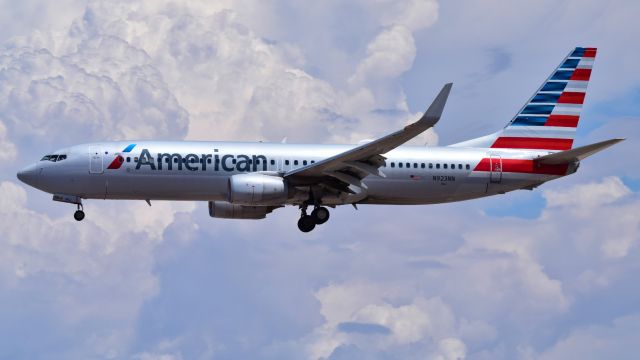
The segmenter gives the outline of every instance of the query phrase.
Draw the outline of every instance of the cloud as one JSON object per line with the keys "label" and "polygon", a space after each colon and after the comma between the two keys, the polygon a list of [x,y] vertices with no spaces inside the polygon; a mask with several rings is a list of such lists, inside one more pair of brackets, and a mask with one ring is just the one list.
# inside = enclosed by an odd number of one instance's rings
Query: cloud
{"label": "cloud", "polygon": [[[27,209],[27,196],[23,187],[11,182],[0,182],[0,212],[3,220],[0,224],[2,256],[0,284],[5,306],[0,309],[0,319],[12,329],[2,341],[1,357],[39,357],[43,352],[53,357],[78,358],[92,356],[121,357],[126,351],[132,338],[136,315],[145,300],[158,292],[158,283],[152,272],[153,259],[150,250],[153,246],[153,231],[127,221],[119,223],[119,232],[114,232],[89,218],[79,226],[71,217],[53,218]],[[23,342],[25,338],[31,339],[31,346],[26,346]]]}
{"label": "cloud", "polygon": [[545,199],[550,207],[569,207],[575,209],[578,203],[582,206],[576,209],[584,214],[591,214],[594,207],[613,203],[622,198],[630,195],[631,191],[627,188],[619,178],[611,176],[604,179],[599,183],[582,184],[574,187],[569,190],[549,190],[544,192]]}
{"label": "cloud", "polygon": [[0,121],[0,160],[5,161],[9,161],[13,160],[16,156],[17,150],[14,143],[10,141],[7,135],[7,131],[6,127],[2,121]]}
{"label": "cloud", "polygon": [[382,26],[388,26],[400,24],[405,26],[414,31],[428,27],[434,24],[438,18],[438,5],[437,1],[429,0],[425,1],[421,0],[401,1],[380,0],[373,2],[373,8],[378,10]]}
{"label": "cloud", "polygon": [[587,326],[579,328],[573,331],[566,337],[557,342],[553,347],[536,357],[543,360],[560,359],[565,359],[568,357],[577,357],[583,359],[601,359],[604,357],[612,357],[620,359],[630,359],[634,358],[638,351],[638,346],[637,339],[640,334],[640,329],[638,325],[639,316],[635,314],[615,319],[610,325],[596,326]]}
{"label": "cloud", "polygon": [[[1,357],[114,358],[325,358],[408,359],[572,357],[611,349],[624,357],[637,336],[634,326],[640,293],[634,285],[638,275],[638,195],[624,183],[638,171],[627,164],[634,149],[635,116],[611,121],[586,137],[629,135],[630,140],[584,162],[576,175],[544,185],[538,212],[528,218],[518,217],[519,207],[533,206],[526,199],[513,205],[514,194],[470,202],[422,207],[367,207],[334,209],[331,223],[302,236],[295,229],[296,209],[282,209],[260,222],[236,222],[209,218],[202,203],[87,202],[85,222],[73,222],[69,205],[51,203],[50,197],[14,183],[15,167],[38,158],[49,149],[87,141],[126,138],[225,139],[348,142],[377,137],[418,118],[428,99],[445,81],[457,82],[445,116],[458,120],[439,123],[438,128],[469,139],[487,127],[503,125],[549,70],[559,59],[577,41],[610,45],[600,53],[592,89],[599,93],[589,101],[607,101],[637,86],[634,76],[619,76],[634,66],[632,50],[609,41],[635,30],[626,7],[579,2],[509,6],[482,3],[487,11],[478,17],[475,2],[379,1],[301,3],[282,1],[139,1],[112,1],[30,9],[32,1],[21,7],[35,16],[7,16],[7,37],[19,34],[0,49],[0,158],[8,162],[0,186],[0,290],[3,295]],[[494,217],[483,210],[504,206],[514,215]],[[440,135],[430,131],[418,143],[435,143]],[[541,37],[558,39],[554,44],[529,37],[533,27]],[[15,24],[28,18],[34,25]]]}
{"label": "cloud", "polygon": [[4,101],[0,102],[0,115],[11,139],[21,143],[39,141],[41,153],[56,147],[95,140],[111,140],[131,138],[181,138],[186,134],[188,114],[178,103],[156,68],[151,65],[149,57],[142,51],[134,48],[120,39],[107,36],[95,36],[80,43],[75,51],[63,56],[56,56],[46,49],[35,49],[23,46],[4,48],[0,85],[0,92]]}

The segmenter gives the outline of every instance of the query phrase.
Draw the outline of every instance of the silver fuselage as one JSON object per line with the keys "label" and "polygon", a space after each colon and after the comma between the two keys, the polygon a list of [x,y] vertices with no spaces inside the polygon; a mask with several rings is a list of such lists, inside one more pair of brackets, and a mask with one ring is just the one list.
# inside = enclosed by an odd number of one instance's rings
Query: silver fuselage
{"label": "silver fuselage", "polygon": [[[66,159],[59,161],[39,161],[20,172],[20,179],[31,185],[48,193],[72,195],[87,199],[115,199],[225,201],[229,199],[228,184],[230,176],[246,172],[285,173],[290,170],[328,158],[352,148],[357,145],[336,145],[226,142],[160,141],[129,141],[125,142],[108,142],[78,145],[56,151],[55,154],[66,154]],[[577,164],[545,173],[520,169],[533,159],[551,152],[501,149],[445,147],[402,146],[384,155],[386,162],[380,169],[385,176],[369,176],[363,179],[366,189],[355,194],[346,194],[324,197],[322,203],[329,205],[356,203],[377,204],[430,204],[466,200],[526,188],[532,188],[544,182],[575,172]],[[302,204],[307,195],[302,191],[288,198],[286,204]],[[134,143],[133,150],[124,151]],[[119,156],[122,160],[121,164],[115,159]]]}

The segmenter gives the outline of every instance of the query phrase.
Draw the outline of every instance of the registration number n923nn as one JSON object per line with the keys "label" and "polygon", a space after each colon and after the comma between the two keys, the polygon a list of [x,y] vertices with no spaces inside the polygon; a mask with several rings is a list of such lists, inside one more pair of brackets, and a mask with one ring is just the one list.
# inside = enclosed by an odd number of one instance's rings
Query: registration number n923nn
{"label": "registration number n923nn", "polygon": [[434,175],[433,177],[433,181],[439,182],[454,181],[455,181],[455,176],[438,175]]}

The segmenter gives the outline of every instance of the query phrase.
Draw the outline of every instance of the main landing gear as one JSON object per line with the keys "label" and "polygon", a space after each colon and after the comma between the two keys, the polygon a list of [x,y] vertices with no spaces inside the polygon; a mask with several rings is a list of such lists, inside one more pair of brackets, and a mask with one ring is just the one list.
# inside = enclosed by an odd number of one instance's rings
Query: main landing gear
{"label": "main landing gear", "polygon": [[85,214],[83,210],[82,204],[77,204],[77,209],[74,213],[74,219],[77,221],[81,221],[85,218]]}
{"label": "main landing gear", "polygon": [[301,216],[298,222],[298,228],[303,232],[310,232],[316,227],[314,226],[323,224],[328,221],[330,215],[329,211],[326,207],[316,206],[309,216],[307,215],[306,206],[302,207]]}

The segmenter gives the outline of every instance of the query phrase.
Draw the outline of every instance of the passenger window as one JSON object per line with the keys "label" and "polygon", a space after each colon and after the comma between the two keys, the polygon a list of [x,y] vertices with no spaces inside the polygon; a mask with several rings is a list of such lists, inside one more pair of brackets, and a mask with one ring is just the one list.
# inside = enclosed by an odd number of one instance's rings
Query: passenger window
{"label": "passenger window", "polygon": [[129,158],[128,156],[126,159],[127,162],[130,162],[131,160],[130,156]]}
{"label": "passenger window", "polygon": [[419,164],[415,163],[413,164],[414,168],[417,168],[419,166],[417,165]]}
{"label": "passenger window", "polygon": [[391,162],[390,166],[392,167],[390,168],[395,168],[395,163],[393,162]]}
{"label": "passenger window", "polygon": [[311,164],[315,163],[315,160],[311,160]]}
{"label": "passenger window", "polygon": [[285,165],[289,165],[290,163],[290,161],[289,160],[285,160]]}
{"label": "passenger window", "polygon": [[307,165],[307,160],[303,160],[303,165],[307,166],[305,165]]}
{"label": "passenger window", "polygon": [[469,170],[470,170],[470,165],[468,164],[466,164],[466,169]]}
{"label": "passenger window", "polygon": [[[178,158],[174,158],[174,163],[178,163]],[[136,159],[136,161],[137,161],[137,160]]]}
{"label": "passenger window", "polygon": [[[138,157],[134,157],[134,162],[138,162]],[[176,161],[177,163],[177,158]]]}
{"label": "passenger window", "polygon": [[411,164],[410,163],[406,163],[406,167],[409,168],[411,167]]}
{"label": "passenger window", "polygon": [[399,162],[398,165],[399,168],[402,168],[403,167],[403,163]]}
{"label": "passenger window", "polygon": [[440,169],[440,165],[438,162],[436,165],[436,169]]}
{"label": "passenger window", "polygon": [[298,165],[298,160],[294,160],[294,165],[298,166],[296,165]]}
{"label": "passenger window", "polygon": [[207,158],[207,163],[210,164],[212,163],[212,159],[211,158]]}
{"label": "passenger window", "polygon": [[236,164],[237,162],[238,161],[234,158],[233,160],[232,158],[232,164]]}
{"label": "passenger window", "polygon": [[421,168],[424,169],[425,167],[425,163],[421,163]]}
{"label": "passenger window", "polygon": [[275,160],[271,159],[270,162],[271,165],[275,165]]}
{"label": "passenger window", "polygon": [[459,164],[458,167],[459,170],[462,170],[463,167],[462,164]]}
{"label": "passenger window", "polygon": [[454,170],[455,170],[455,164],[451,164],[451,169]]}
{"label": "passenger window", "polygon": [[433,164],[431,163],[429,163],[429,169],[432,169],[433,168]]}
{"label": "passenger window", "polygon": [[448,164],[447,166],[447,164],[443,164],[443,168],[446,169],[447,169]]}

